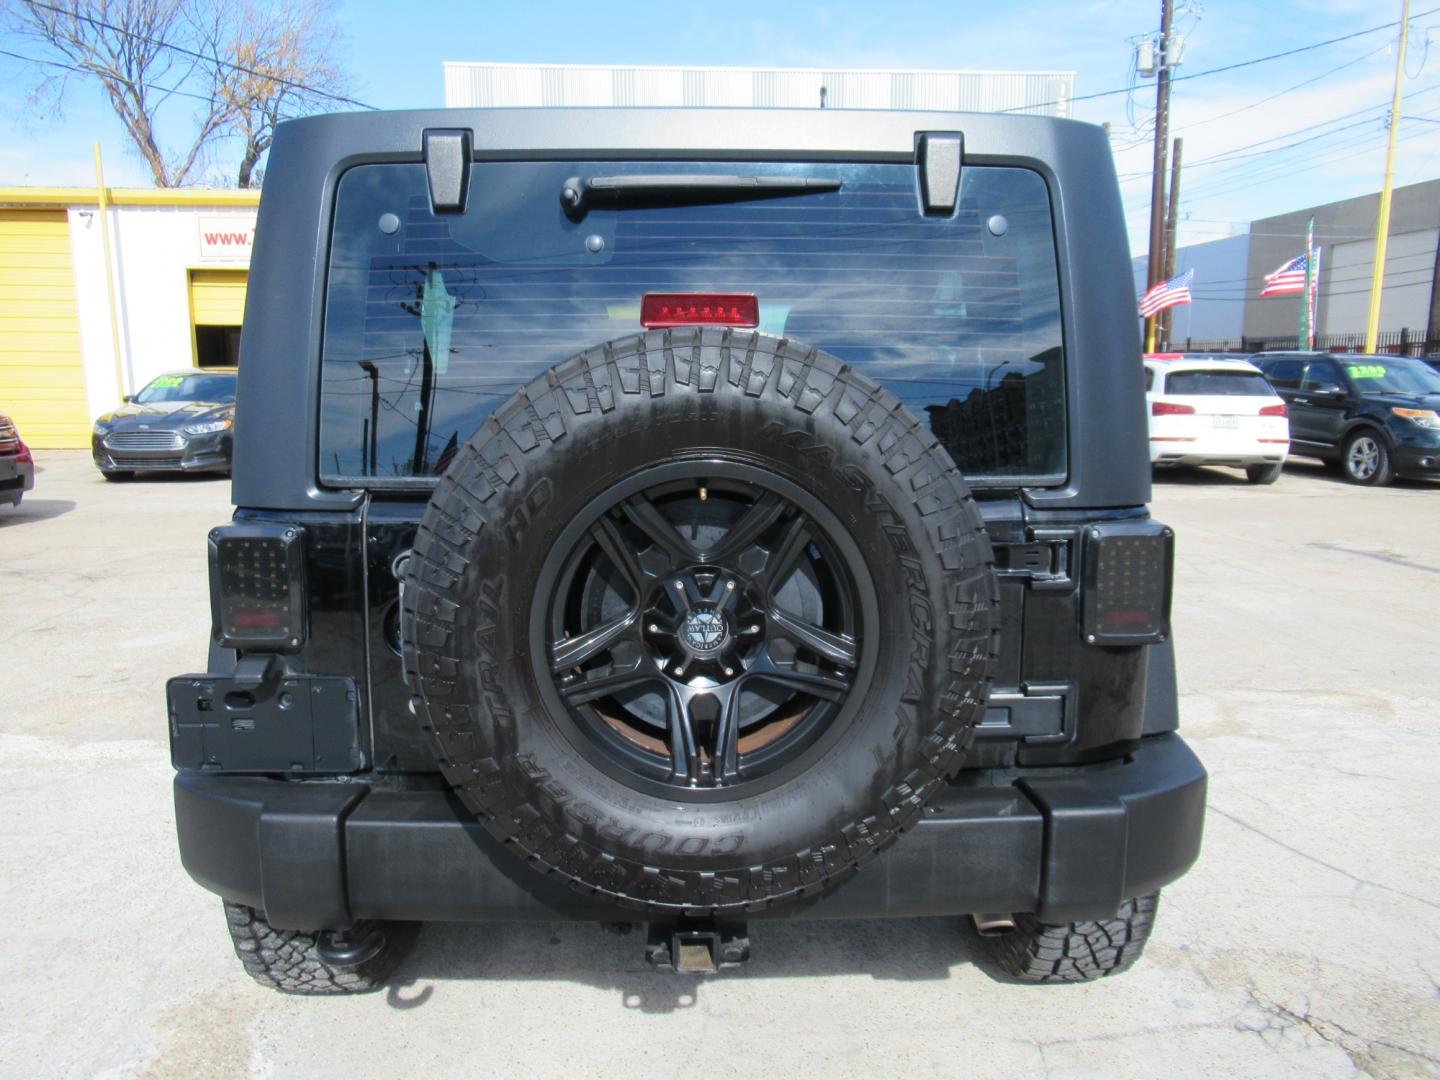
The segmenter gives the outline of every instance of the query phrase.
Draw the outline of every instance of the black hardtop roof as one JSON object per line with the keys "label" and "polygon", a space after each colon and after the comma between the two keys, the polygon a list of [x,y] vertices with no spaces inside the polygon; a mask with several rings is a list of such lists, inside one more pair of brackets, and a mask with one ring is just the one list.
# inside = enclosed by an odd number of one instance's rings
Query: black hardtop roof
{"label": "black hardtop roof", "polygon": [[1023,114],[827,109],[745,109],[666,107],[628,108],[536,108],[406,110],[336,113],[290,120],[277,128],[277,143],[289,129],[293,137],[363,139],[376,150],[397,142],[418,149],[421,133],[428,129],[453,128],[473,130],[476,152],[496,149],[565,151],[567,157],[591,153],[601,158],[618,152],[657,151],[704,154],[734,152],[752,156],[764,153],[801,158],[819,152],[865,157],[913,154],[916,131],[962,131],[966,156],[1051,156],[1056,142],[1075,137],[1104,138],[1103,128],[1079,121]]}
{"label": "black hardtop roof", "polygon": [[963,165],[1002,165],[1033,169],[1047,181],[1054,215],[1068,381],[1068,483],[1026,493],[1035,508],[1134,506],[1148,501],[1150,491],[1142,383],[1129,359],[1140,355],[1125,221],[1108,137],[1099,126],[1048,117],[1006,114],[809,109],[613,108],[533,108],[344,113],[292,120],[278,126],[266,170],[247,297],[238,398],[248,404],[238,414],[232,499],[238,506],[271,509],[349,509],[360,503],[361,492],[319,487],[316,432],[322,327],[333,203],[340,175],[355,165],[423,161],[424,133],[430,129],[469,129],[473,160],[675,159],[913,162],[920,134],[961,132]]}

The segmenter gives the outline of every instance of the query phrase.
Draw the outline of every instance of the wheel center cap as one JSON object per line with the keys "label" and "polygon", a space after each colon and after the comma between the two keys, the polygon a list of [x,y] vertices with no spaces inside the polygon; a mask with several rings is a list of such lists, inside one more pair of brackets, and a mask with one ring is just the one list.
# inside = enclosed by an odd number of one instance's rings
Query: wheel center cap
{"label": "wheel center cap", "polygon": [[720,651],[727,642],[729,635],[725,620],[717,611],[706,609],[699,609],[690,612],[681,624],[680,635],[686,645],[693,653],[701,655],[711,655]]}

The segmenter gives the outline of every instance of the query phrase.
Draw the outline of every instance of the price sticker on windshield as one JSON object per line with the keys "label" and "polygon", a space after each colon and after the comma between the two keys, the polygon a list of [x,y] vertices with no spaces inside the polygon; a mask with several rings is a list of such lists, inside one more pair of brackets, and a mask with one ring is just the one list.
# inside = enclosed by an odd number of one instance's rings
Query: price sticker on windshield
{"label": "price sticker on windshield", "polygon": [[1374,364],[1358,365],[1347,365],[1347,370],[1350,376],[1355,379],[1368,379],[1383,378],[1387,373],[1387,369],[1384,365]]}
{"label": "price sticker on windshield", "polygon": [[181,385],[183,381],[184,376],[161,376],[152,381],[151,386],[155,388],[164,388],[177,387]]}

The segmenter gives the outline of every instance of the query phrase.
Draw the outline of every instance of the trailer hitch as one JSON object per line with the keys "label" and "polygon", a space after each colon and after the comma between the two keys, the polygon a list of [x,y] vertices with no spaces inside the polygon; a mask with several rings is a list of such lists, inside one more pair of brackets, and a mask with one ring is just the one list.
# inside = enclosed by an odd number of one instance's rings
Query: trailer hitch
{"label": "trailer hitch", "polygon": [[646,960],[657,969],[686,974],[712,974],[724,968],[738,967],[749,959],[750,949],[747,925],[743,922],[723,922],[706,919],[682,919],[675,922],[649,924],[645,952]]}

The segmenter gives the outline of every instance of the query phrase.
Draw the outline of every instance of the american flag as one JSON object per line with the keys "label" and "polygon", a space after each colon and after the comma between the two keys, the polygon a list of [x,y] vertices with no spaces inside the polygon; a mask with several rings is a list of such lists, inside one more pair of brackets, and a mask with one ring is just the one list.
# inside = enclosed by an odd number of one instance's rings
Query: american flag
{"label": "american flag", "polygon": [[1265,278],[1265,284],[1260,293],[1260,298],[1281,295],[1304,293],[1308,264],[1308,256],[1303,254],[1291,260]]}
{"label": "american flag", "polygon": [[1191,303],[1190,285],[1195,272],[1191,269],[1182,274],[1156,284],[1140,299],[1139,311],[1141,318],[1147,318],[1169,307]]}

